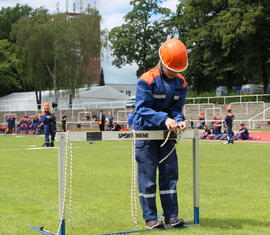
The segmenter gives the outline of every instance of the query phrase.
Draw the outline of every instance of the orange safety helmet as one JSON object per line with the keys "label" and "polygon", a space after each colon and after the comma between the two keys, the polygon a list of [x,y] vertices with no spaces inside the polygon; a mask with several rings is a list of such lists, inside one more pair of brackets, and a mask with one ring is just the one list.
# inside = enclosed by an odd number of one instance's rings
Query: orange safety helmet
{"label": "orange safety helmet", "polygon": [[50,104],[48,103],[44,103],[43,106],[43,108],[50,108]]}
{"label": "orange safety helmet", "polygon": [[176,39],[168,39],[160,46],[159,50],[159,54],[160,60],[161,60],[163,65],[168,69],[175,72],[181,72],[185,70],[188,66],[188,55],[186,47],[180,40]]}

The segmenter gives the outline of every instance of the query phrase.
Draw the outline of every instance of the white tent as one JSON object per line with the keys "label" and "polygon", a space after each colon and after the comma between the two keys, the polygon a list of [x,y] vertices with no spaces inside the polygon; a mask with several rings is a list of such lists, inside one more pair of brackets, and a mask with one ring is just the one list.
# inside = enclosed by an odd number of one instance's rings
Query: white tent
{"label": "white tent", "polygon": [[[81,88],[76,90],[75,98],[73,101],[73,108],[79,109],[84,108],[90,108],[123,107],[130,96],[127,96],[115,89],[109,86],[102,86],[100,87]],[[15,111],[26,111],[37,110],[37,106],[35,92],[15,92],[6,96],[0,97],[0,111],[8,111],[6,112]],[[68,108],[69,96],[66,91],[59,91],[58,102],[58,106],[60,109],[64,109]],[[56,98],[53,91],[42,91],[42,103],[47,102],[51,104]]]}

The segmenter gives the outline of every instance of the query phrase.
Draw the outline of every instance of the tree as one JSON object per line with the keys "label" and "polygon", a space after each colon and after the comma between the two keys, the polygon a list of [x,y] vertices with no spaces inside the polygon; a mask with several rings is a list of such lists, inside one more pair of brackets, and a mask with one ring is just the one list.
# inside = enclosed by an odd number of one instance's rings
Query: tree
{"label": "tree", "polygon": [[14,7],[12,7],[2,8],[0,11],[0,39],[7,39],[8,41],[12,41],[11,36],[10,34],[12,29],[12,25],[16,23],[22,16],[29,16],[33,13],[33,9],[27,5],[22,5],[18,4]]}
{"label": "tree", "polygon": [[158,51],[159,47],[167,38],[171,33],[170,20],[169,22],[171,12],[168,8],[160,7],[163,0],[133,0],[129,2],[133,8],[124,18],[125,22],[122,26],[116,27],[111,30],[109,34],[109,40],[111,44],[112,55],[114,56],[113,64],[120,68],[125,65],[135,63],[138,65],[137,75],[139,76],[148,69],[154,66],[158,61]]}
{"label": "tree", "polygon": [[17,79],[17,71],[20,65],[20,61],[17,59],[16,54],[12,52],[11,47],[11,43],[6,40],[0,40],[0,95],[5,95],[12,91],[20,89],[20,84]]}
{"label": "tree", "polygon": [[86,84],[91,84],[94,71],[88,71],[88,66],[94,59],[99,57],[101,45],[100,40],[100,30],[99,26],[100,18],[97,11],[88,11],[91,13],[84,15],[79,15],[71,21],[66,14],[49,15],[45,9],[37,9],[31,18],[27,17],[23,17],[14,25],[12,34],[16,40],[16,46],[17,52],[23,63],[23,68],[21,72],[25,85],[35,90],[37,103],[40,109],[41,100],[41,91],[47,89],[54,90],[57,97],[58,90],[63,89],[67,90],[69,97],[69,103],[72,107],[72,102],[75,95],[76,89]]}
{"label": "tree", "polygon": [[41,90],[52,89],[52,83],[46,68],[47,55],[49,54],[50,46],[47,40],[48,36],[45,26],[49,19],[49,14],[48,16],[47,10],[41,8],[36,10],[32,18],[27,17],[23,17],[13,26],[13,30],[12,35],[16,41],[16,51],[18,56],[22,62],[22,66],[20,71],[20,75],[22,78],[24,83],[24,87],[35,91],[36,96],[36,100],[39,110],[41,107],[42,98],[41,95]]}
{"label": "tree", "polygon": [[209,1],[199,0],[186,0],[179,3],[176,16],[173,20],[178,30],[179,36],[186,44],[190,50],[189,57],[189,68],[186,75],[191,78],[194,86],[197,91],[213,89],[219,85],[225,85],[230,88],[241,85],[248,82],[255,83],[259,83],[263,82],[266,89],[268,83],[267,78],[269,75],[269,38],[268,34],[270,27],[269,14],[270,14],[268,1],[250,0],[251,1],[237,0],[228,1],[220,0],[213,0]]}
{"label": "tree", "polygon": [[70,27],[68,27],[67,36],[66,38],[69,42],[70,48],[66,52],[66,59],[64,60],[65,76],[65,88],[68,89],[70,97],[69,104],[72,105],[72,100],[75,96],[76,89],[86,84],[89,86],[97,75],[97,72],[95,67],[91,65],[96,63],[98,58],[100,58],[101,48],[101,39],[100,22],[101,18],[98,11],[94,8],[89,8],[86,10],[86,14],[81,15],[69,22]]}

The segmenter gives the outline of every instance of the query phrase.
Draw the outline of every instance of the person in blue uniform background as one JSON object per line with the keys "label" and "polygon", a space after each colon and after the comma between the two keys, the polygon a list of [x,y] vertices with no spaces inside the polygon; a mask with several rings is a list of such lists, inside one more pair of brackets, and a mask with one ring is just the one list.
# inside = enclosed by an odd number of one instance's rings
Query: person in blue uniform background
{"label": "person in blue uniform background", "polygon": [[234,136],[234,139],[248,140],[249,138],[249,134],[248,130],[245,125],[246,124],[242,123],[240,125],[240,129],[238,131]]}
{"label": "person in blue uniform background", "polygon": [[45,142],[45,146],[48,147],[54,147],[54,143],[56,131],[56,118],[50,111],[50,106],[48,103],[44,103],[43,107],[44,109],[44,111],[41,117],[41,121],[44,127]]}
{"label": "person in blue uniform background", "polygon": [[233,125],[234,115],[232,113],[232,106],[228,106],[227,109],[227,114],[225,118],[225,122],[227,127],[227,137],[228,141],[224,143],[227,144],[234,144],[233,135],[234,135],[233,132]]}
{"label": "person in blue uniform background", "polygon": [[[186,128],[185,118],[181,111],[185,101],[187,86],[185,78],[179,72],[184,71],[188,66],[186,46],[180,40],[174,39],[169,39],[160,47],[159,52],[160,61],[156,67],[143,74],[138,80],[137,84],[136,95],[135,110],[133,116],[133,130],[167,130],[175,131],[179,128],[184,129]],[[159,228],[164,226],[163,221],[158,220],[156,202],[156,171],[159,170],[159,190],[165,223],[175,227],[184,225],[184,220],[178,217],[178,211],[177,192],[176,187],[178,179],[178,162],[175,149],[166,160],[161,163],[158,163],[171,152],[175,144],[175,140],[170,140],[162,147],[163,140],[150,140],[148,141],[136,140],[136,158],[138,165],[139,198],[143,212],[143,217],[148,228]]]}
{"label": "person in blue uniform background", "polygon": [[9,115],[7,120],[8,128],[8,133],[15,133],[15,122],[16,118],[12,115]]}

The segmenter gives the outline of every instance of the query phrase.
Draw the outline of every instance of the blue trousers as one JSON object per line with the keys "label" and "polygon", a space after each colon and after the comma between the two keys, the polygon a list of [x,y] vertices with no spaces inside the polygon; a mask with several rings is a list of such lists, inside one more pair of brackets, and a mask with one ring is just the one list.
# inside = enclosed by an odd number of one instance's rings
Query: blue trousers
{"label": "blue trousers", "polygon": [[[44,130],[45,138],[45,145],[48,147],[52,145],[54,145],[55,135],[55,131],[48,129],[45,128]],[[50,141],[50,137],[51,135],[51,139]]]}
{"label": "blue trousers", "polygon": [[232,127],[227,127],[227,135],[228,141],[231,141],[233,137],[233,132]]}
{"label": "blue trousers", "polygon": [[178,207],[176,187],[178,179],[178,163],[175,149],[173,152],[165,161],[159,164],[160,159],[161,160],[171,151],[175,144],[175,141],[171,140],[166,143],[161,149],[160,145],[164,142],[162,141],[139,141],[139,139],[136,143],[136,158],[138,165],[138,173],[139,195],[141,205],[143,212],[143,218],[146,220],[152,220],[157,219],[156,194],[156,184],[157,168],[159,171],[159,176],[158,180],[159,184],[159,190],[161,202],[165,218],[170,218],[178,216]]}

